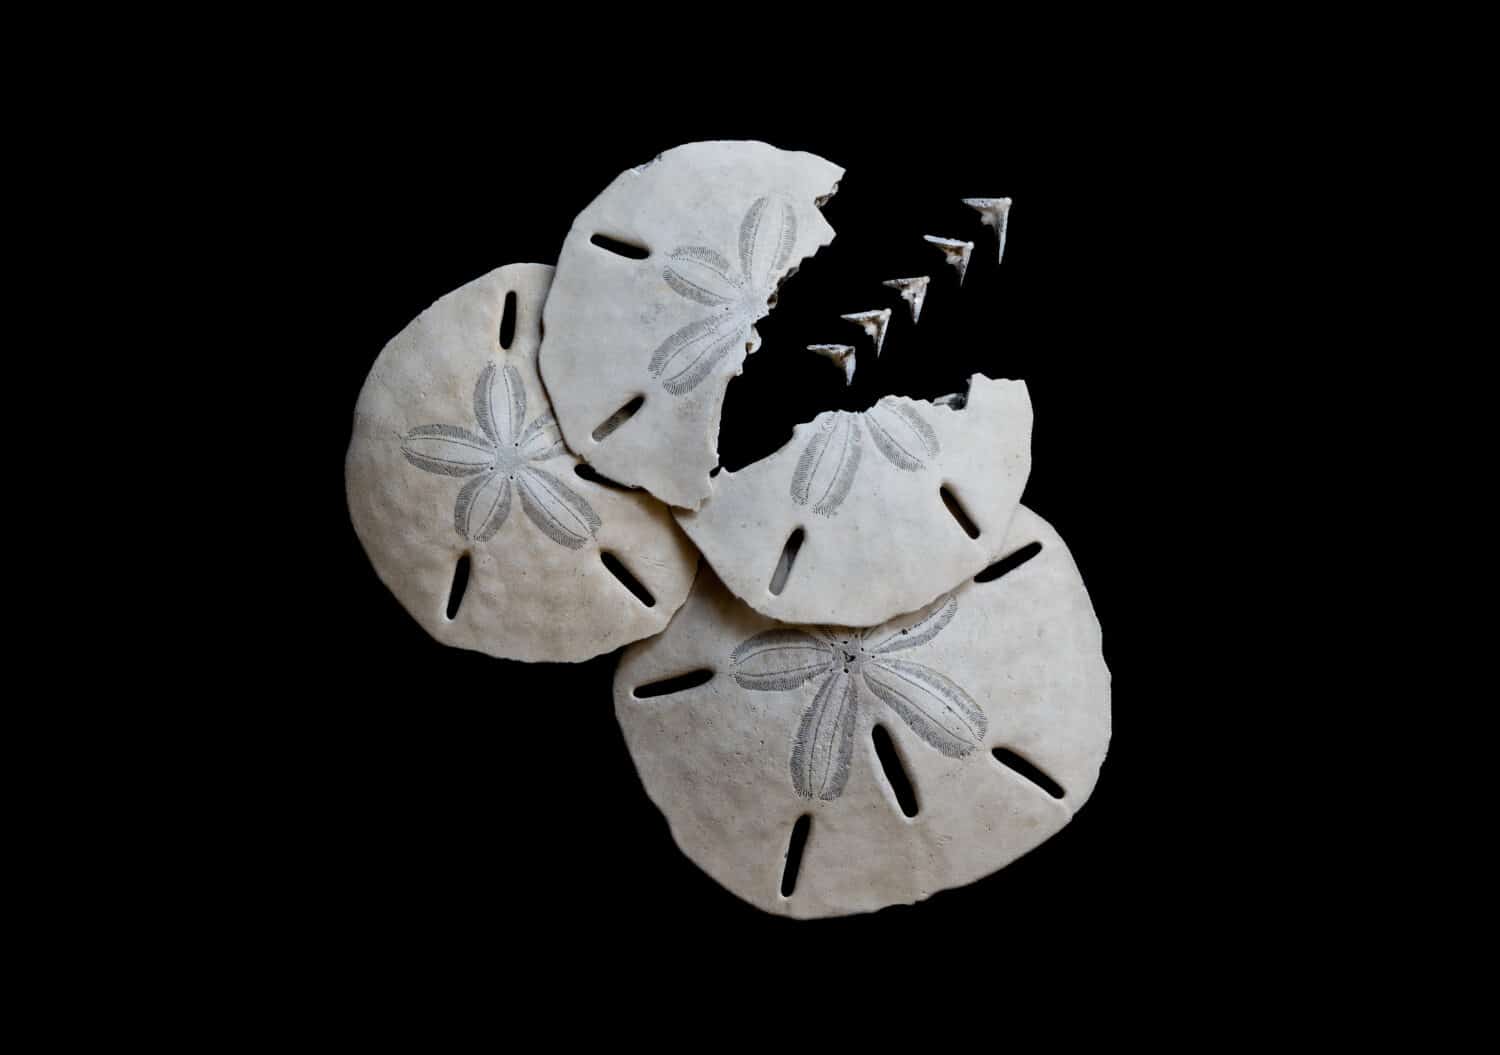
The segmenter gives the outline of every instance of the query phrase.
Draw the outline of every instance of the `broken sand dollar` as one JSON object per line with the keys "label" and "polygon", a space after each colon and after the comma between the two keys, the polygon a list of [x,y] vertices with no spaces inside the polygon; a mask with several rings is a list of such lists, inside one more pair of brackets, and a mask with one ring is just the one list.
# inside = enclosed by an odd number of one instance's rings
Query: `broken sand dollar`
{"label": "broken sand dollar", "polygon": [[[664,506],[644,493],[612,488],[577,475],[578,460],[564,445],[536,370],[541,310],[553,269],[545,265],[504,266],[440,298],[390,341],[376,360],[358,399],[346,467],[346,492],[354,527],[377,573],[413,617],[438,641],[500,657],[536,661],[580,661],[660,631],[688,593],[698,558]],[[508,348],[500,347],[505,316],[514,319]]]}
{"label": "broken sand dollar", "polygon": [[785,447],[737,472],[723,471],[713,480],[712,495],[697,512],[677,511],[677,520],[730,590],[757,610],[782,621],[871,625],[920,607],[995,560],[1029,474],[1032,411],[1025,383],[973,376],[963,409],[887,395],[865,412],[828,411],[797,427]]}
{"label": "broken sand dollar", "polygon": [[555,282],[546,305],[541,370],[568,445],[608,478],[644,488],[671,504],[694,509],[708,495],[725,389],[759,339],[753,327],[768,311],[780,282],[834,235],[817,206],[833,193],[843,170],[822,158],[754,142],[706,142],[679,147],[622,174],[576,218],[561,250]]}
{"label": "broken sand dollar", "polygon": [[763,910],[800,917],[850,914],[923,899],[938,891],[969,883],[1009,864],[1063,827],[1091,795],[1110,737],[1110,676],[1103,659],[1099,624],[1072,557],[1051,527],[1024,507],[1015,517],[1002,561],[918,612],[869,630],[779,624],[757,614],[731,596],[704,565],[692,595],[663,634],[626,650],[614,680],[616,714],[645,789],[665,816],[680,849],[721,885]]}

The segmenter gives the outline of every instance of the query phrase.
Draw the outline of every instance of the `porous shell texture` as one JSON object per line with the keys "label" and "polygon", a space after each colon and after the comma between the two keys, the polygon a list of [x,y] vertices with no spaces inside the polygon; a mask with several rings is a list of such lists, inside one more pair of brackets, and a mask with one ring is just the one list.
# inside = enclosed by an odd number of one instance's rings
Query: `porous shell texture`
{"label": "porous shell texture", "polygon": [[[697,512],[677,511],[678,521],[729,589],[757,611],[783,621],[868,626],[916,609],[983,569],[999,556],[1029,473],[1032,411],[1025,383],[973,376],[963,410],[889,395],[864,412],[829,411],[798,427],[783,449],[736,472],[723,471],[713,480],[712,495]],[[803,533],[783,582],[776,582],[783,553],[796,531]],[[951,511],[941,492],[946,489],[980,534],[973,538]]]}
{"label": "porous shell texture", "polygon": [[[767,912],[806,918],[857,913],[918,900],[995,872],[1067,825],[1094,788],[1110,737],[1110,676],[1103,659],[1100,627],[1073,558],[1051,527],[1024,507],[1014,519],[1007,552],[1041,546],[1034,556],[996,578],[965,584],[919,612],[866,631],[777,624],[738,602],[704,565],[692,595],[663,634],[626,650],[615,677],[616,713],[641,779],[684,853],[727,890]],[[875,749],[874,725],[888,732],[918,805],[914,817],[904,814]],[[811,819],[790,895],[782,895],[790,836],[802,816]],[[698,686],[655,696],[649,686],[699,669],[713,674]],[[1045,776],[1039,781],[1020,775],[1026,763]]]}
{"label": "porous shell texture", "polygon": [[[663,504],[640,492],[614,489],[576,476],[579,460],[563,443],[537,370],[541,315],[553,271],[548,265],[520,264],[500,268],[439,299],[392,339],[376,359],[357,402],[352,439],[346,457],[346,492],[353,525],[376,571],[411,615],[438,641],[500,657],[532,661],[580,661],[661,631],[688,594],[698,558]],[[654,605],[643,604],[602,562],[609,553],[653,595]],[[454,618],[447,615],[457,564],[467,554],[471,563],[467,584]],[[516,293],[515,333],[507,350],[499,345],[506,298]]]}
{"label": "porous shell texture", "polygon": [[[822,158],[754,142],[706,142],[681,146],[619,176],[576,218],[560,252],[556,279],[546,307],[541,370],[567,443],[607,478],[643,487],[670,504],[695,509],[709,493],[709,472],[718,464],[717,439],[725,390],[759,340],[752,326],[765,315],[780,282],[805,258],[832,240],[833,232],[816,205],[832,193],[843,170]],[[642,401],[632,415],[610,431],[599,428],[639,397]],[[596,235],[633,248],[640,260],[595,243]]]}

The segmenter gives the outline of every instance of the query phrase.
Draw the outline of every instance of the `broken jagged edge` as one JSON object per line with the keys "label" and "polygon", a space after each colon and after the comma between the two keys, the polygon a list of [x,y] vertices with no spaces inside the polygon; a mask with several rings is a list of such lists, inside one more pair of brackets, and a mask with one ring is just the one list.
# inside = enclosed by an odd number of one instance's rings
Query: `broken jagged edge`
{"label": "broken jagged edge", "polygon": [[[376,359],[359,396],[345,465],[346,495],[355,531],[377,573],[412,616],[441,643],[523,661],[578,662],[660,631],[690,589],[699,556],[676,526],[666,507],[643,492],[618,489],[579,473],[581,463],[564,445],[536,369],[541,315],[553,269],[544,265],[521,264],[499,268],[438,299],[390,341]],[[507,300],[514,298],[514,325],[508,348],[499,344]]]}
{"label": "broken jagged edge", "polygon": [[898,290],[901,296],[908,304],[914,325],[918,322],[930,279],[927,275],[915,277],[889,280],[882,283],[886,287]]}
{"label": "broken jagged edge", "polygon": [[808,350],[826,358],[844,371],[846,386],[852,383],[856,365],[855,349],[851,345],[833,344],[815,344],[806,346]]}
{"label": "broken jagged edge", "polygon": [[971,377],[964,410],[888,395],[863,412],[828,411],[794,429],[791,440],[776,452],[737,471],[722,470],[713,480],[712,496],[696,511],[674,511],[679,523],[731,591],[760,613],[787,622],[869,626],[920,607],[996,560],[1029,475],[1032,410],[1025,382]]}
{"label": "broken jagged edge", "polygon": [[671,505],[696,509],[708,495],[725,390],[759,340],[753,325],[768,312],[780,283],[835,234],[818,209],[834,193],[844,170],[813,154],[784,151],[760,142],[708,142],[683,145],[617,177],[575,220],[560,253],[556,277],[545,308],[541,371],[568,445],[608,479],[642,487]]}
{"label": "broken jagged edge", "polygon": [[995,230],[998,242],[997,261],[1003,261],[1009,212],[1012,202],[1011,198],[964,198],[962,202],[979,212],[983,223]]}
{"label": "broken jagged edge", "polygon": [[766,912],[802,918],[851,914],[914,901],[985,876],[1035,848],[1067,824],[1093,792],[1111,736],[1110,683],[1098,620],[1074,560],[1052,527],[1023,507],[1015,517],[999,561],[917,612],[869,630],[777,623],[731,598],[705,563],[689,599],[663,634],[625,650],[614,680],[615,712],[642,783],[684,854],[732,893]]}
{"label": "broken jagged edge", "polygon": [[880,355],[892,313],[889,308],[842,315],[842,319],[860,326],[872,340],[876,357]]}
{"label": "broken jagged edge", "polygon": [[972,242],[927,235],[924,240],[934,245],[942,251],[947,262],[958,272],[960,284],[962,284],[974,245]]}

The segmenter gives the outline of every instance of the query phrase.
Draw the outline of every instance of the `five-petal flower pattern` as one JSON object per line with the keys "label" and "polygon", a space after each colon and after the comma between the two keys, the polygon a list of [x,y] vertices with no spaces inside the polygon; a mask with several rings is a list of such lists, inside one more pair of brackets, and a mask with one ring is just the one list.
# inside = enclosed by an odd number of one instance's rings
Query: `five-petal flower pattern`
{"label": "five-petal flower pattern", "polygon": [[458,493],[454,514],[456,531],[463,539],[484,542],[496,533],[509,515],[514,491],[518,491],[523,510],[540,531],[564,547],[576,550],[592,537],[603,522],[586,500],[538,464],[566,453],[560,430],[551,411],[526,424],[527,395],[519,372],[508,364],[498,370],[493,362],[484,368],[474,390],[474,410],[480,432],[454,425],[438,424],[415,427],[403,438],[402,453],[412,465],[431,473],[468,479]]}
{"label": "five-petal flower pattern", "polygon": [[655,350],[649,365],[651,375],[660,379],[665,390],[678,396],[698,386],[736,344],[748,344],[748,329],[768,312],[773,275],[785,267],[795,249],[798,219],[792,204],[772,194],[754,200],[740,225],[738,250],[739,271],[716,249],[704,246],[683,246],[669,254],[663,276],[668,285],[683,297],[714,309],[713,313],[696,320],[673,333]]}
{"label": "five-petal flower pattern", "polygon": [[957,600],[951,595],[919,621],[907,627],[890,631],[831,628],[774,628],[752,636],[739,645],[729,658],[734,678],[742,688],[760,691],[787,691],[811,682],[822,681],[795,734],[790,764],[792,784],[799,796],[827,801],[838,798],[847,783],[859,708],[872,696],[884,703],[929,745],[948,757],[964,757],[982,743],[987,730],[987,717],[973,698],[953,680],[931,667],[894,655],[933,640],[957,614]]}
{"label": "five-petal flower pattern", "polygon": [[798,460],[791,482],[790,495],[799,506],[811,503],[814,514],[832,517],[851,489],[862,458],[864,435],[866,431],[878,452],[895,468],[910,472],[925,467],[925,459],[936,455],[941,448],[934,429],[911,405],[886,397],[864,412],[833,412],[824,417]]}

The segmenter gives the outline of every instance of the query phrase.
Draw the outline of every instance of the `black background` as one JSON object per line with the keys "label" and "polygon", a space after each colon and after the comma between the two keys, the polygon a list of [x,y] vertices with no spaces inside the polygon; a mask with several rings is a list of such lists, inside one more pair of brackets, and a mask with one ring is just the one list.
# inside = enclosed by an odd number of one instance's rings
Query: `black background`
{"label": "black background", "polygon": [[[283,176],[310,220],[293,266],[311,276],[304,306],[317,340],[303,374],[325,405],[313,499],[324,545],[308,681],[317,704],[281,703],[294,823],[282,834],[276,875],[309,927],[353,955],[445,958],[455,948],[546,968],[582,962],[628,976],[638,949],[658,949],[707,974],[760,948],[828,964],[830,948],[857,964],[869,952],[962,944],[1003,964],[1126,947],[1190,929],[1216,868],[1197,852],[1204,824],[1183,795],[1182,746],[1193,739],[1196,684],[1172,663],[1180,626],[1201,616],[1159,572],[1176,534],[1158,500],[1192,495],[1198,469],[1184,469],[1179,421],[1214,384],[1190,365],[1200,263],[1182,249],[1198,222],[1198,161],[1172,128],[1102,104],[1036,116],[978,107],[894,109],[873,102],[853,112],[642,120],[633,106],[571,114],[571,125],[513,104],[483,120],[390,108],[357,121],[330,120],[290,153]],[[719,448],[733,468],[780,447],[795,424],[829,408],[863,409],[887,392],[927,398],[962,389],[973,372],[1027,380],[1034,408],[1033,468],[1023,501],[1053,524],[1070,547],[1094,601],[1113,678],[1113,739],[1094,796],[1060,834],[998,874],[919,904],[841,920],[795,922],[757,912],[720,888],[681,854],[637,779],[612,713],[613,653],[576,666],[517,664],[436,645],[383,588],[360,548],[343,502],[342,462],[359,387],[381,346],[437,297],[503,263],[552,262],[574,216],[621,171],[681,142],[747,137],[820,154],[848,170],[825,213],[838,236],[782,288],[778,308],[758,326],[764,343],[728,391]],[[959,198],[1009,195],[1014,201],[1004,264],[997,264],[994,235]],[[892,306],[886,349],[877,361],[840,313]],[[920,326],[882,279],[920,274],[933,277]],[[977,245],[963,286],[923,234],[972,239]],[[854,385],[802,346],[831,340],[861,347]]]}

